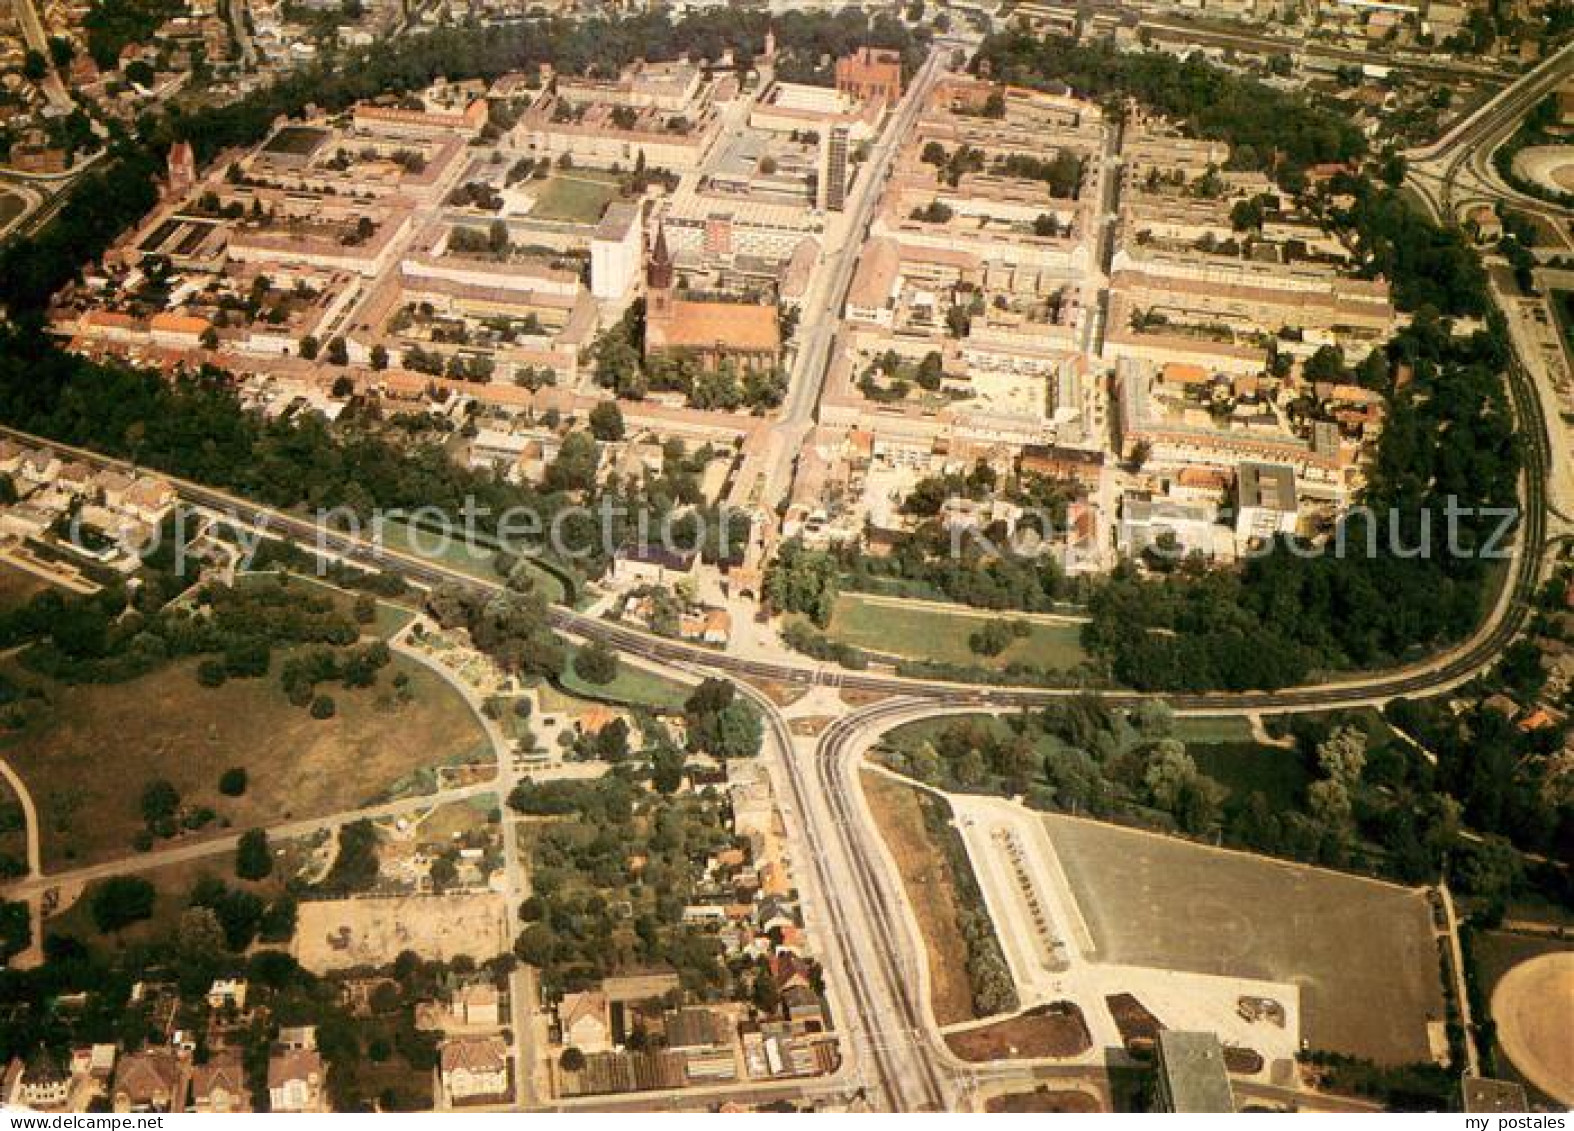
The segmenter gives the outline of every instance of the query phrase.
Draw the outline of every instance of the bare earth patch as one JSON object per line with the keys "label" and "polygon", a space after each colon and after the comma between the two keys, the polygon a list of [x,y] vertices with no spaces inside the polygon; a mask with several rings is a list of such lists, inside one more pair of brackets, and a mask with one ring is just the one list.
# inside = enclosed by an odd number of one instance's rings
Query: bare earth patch
{"label": "bare earth patch", "polygon": [[1495,986],[1489,1010],[1497,1027],[1498,1041],[1512,1063],[1536,1087],[1560,1103],[1574,1105],[1574,950],[1538,956],[1511,968]]}
{"label": "bare earth patch", "polygon": [[835,720],[824,716],[793,719],[789,721],[789,730],[793,735],[805,737],[816,737]]}
{"label": "bare earth patch", "polygon": [[806,685],[763,679],[750,679],[749,682],[775,705],[782,708],[789,707],[805,696],[810,688]]}
{"label": "bare earth patch", "polygon": [[992,1097],[986,1101],[986,1110],[991,1113],[1100,1113],[1105,1109],[1095,1096],[1079,1090],[1055,1090],[1041,1088],[1031,1092],[1021,1092]]}
{"label": "bare earth patch", "polygon": [[945,1034],[946,1041],[951,1050],[966,1061],[987,1062],[1005,1059],[1065,1058],[1081,1054],[1091,1048],[1091,1037],[1080,1008],[1072,1002],[1056,1002],[1035,1007],[1015,1017],[969,1030]]}
{"label": "bare earth patch", "polygon": [[957,917],[958,896],[956,886],[945,859],[927,833],[917,791],[881,775],[865,771],[861,779],[870,808],[899,870],[906,895],[923,934],[930,976],[932,1005],[936,1021],[942,1026],[973,1019],[972,992],[966,969],[967,950]]}
{"label": "bare earth patch", "polygon": [[1133,1055],[1147,1055],[1153,1051],[1158,1034],[1167,1027],[1132,994],[1122,993],[1108,996],[1106,1002],[1126,1050]]}
{"label": "bare earth patch", "polygon": [[303,967],[318,973],[364,965],[379,966],[391,963],[403,950],[412,950],[424,958],[448,961],[462,954],[481,962],[507,952],[512,947],[504,897],[498,893],[470,894],[356,898],[302,902],[299,907],[294,956]]}

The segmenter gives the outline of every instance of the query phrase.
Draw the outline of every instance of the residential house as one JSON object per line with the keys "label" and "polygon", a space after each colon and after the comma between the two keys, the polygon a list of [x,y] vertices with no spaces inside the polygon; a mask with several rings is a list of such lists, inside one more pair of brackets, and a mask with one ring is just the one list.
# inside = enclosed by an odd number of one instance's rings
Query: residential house
{"label": "residential house", "polygon": [[57,1108],[65,1105],[70,1093],[71,1077],[67,1069],[53,1053],[41,1045],[24,1060],[14,1057],[4,1077],[3,1102],[9,1106],[20,1106],[40,1110]]}
{"label": "residential house", "polygon": [[231,1005],[238,1011],[243,1010],[247,996],[248,984],[245,980],[229,979],[218,979],[213,982],[206,996],[207,1003],[211,1009],[218,1010]]}
{"label": "residential house", "polygon": [[611,1031],[607,995],[600,991],[586,991],[579,993],[565,994],[557,1007],[563,1045],[574,1047],[586,1054],[610,1050],[611,1045]]}
{"label": "residential house", "polygon": [[455,1021],[467,1026],[497,1027],[500,1023],[500,996],[496,986],[489,983],[474,983],[460,988],[453,996],[451,1011]]}
{"label": "residential house", "polygon": [[192,1070],[189,1110],[198,1113],[238,1113],[251,1111],[250,1093],[240,1051],[233,1049],[222,1049],[211,1054],[206,1063],[197,1065]]}
{"label": "residential house", "polygon": [[115,1072],[112,1102],[115,1112],[177,1112],[184,1109],[188,1080],[188,1065],[185,1059],[170,1048],[152,1048],[121,1057]]}
{"label": "residential house", "polygon": [[296,1048],[279,1051],[269,1058],[268,1081],[270,1109],[275,1112],[320,1112],[328,1110],[324,1100],[325,1070],[320,1054],[313,1048]]}
{"label": "residential house", "polygon": [[464,1038],[445,1042],[440,1051],[440,1068],[444,1087],[451,1102],[505,1099],[509,1093],[507,1047],[499,1036],[479,1038]]}
{"label": "residential house", "polygon": [[156,526],[166,518],[174,508],[177,498],[174,488],[165,480],[153,477],[139,477],[125,495],[123,508],[143,522]]}

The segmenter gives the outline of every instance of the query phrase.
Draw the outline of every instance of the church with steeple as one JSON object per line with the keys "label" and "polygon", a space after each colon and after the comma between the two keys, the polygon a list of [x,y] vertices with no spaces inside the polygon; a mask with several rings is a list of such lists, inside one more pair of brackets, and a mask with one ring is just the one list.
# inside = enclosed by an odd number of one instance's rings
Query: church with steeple
{"label": "church with steeple", "polygon": [[706,370],[713,370],[728,360],[742,372],[770,370],[780,363],[781,343],[777,314],[773,306],[752,303],[686,300],[676,296],[676,270],[662,227],[658,227],[646,266],[646,315],[644,357],[688,356]]}

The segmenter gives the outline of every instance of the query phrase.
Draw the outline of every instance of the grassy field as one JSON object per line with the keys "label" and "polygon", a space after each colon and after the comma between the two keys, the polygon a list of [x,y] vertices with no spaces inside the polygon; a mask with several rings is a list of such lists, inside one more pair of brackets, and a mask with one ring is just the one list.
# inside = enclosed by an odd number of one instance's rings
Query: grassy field
{"label": "grassy field", "polygon": [[0,852],[25,866],[27,858],[27,841],[24,814],[14,791],[6,780],[0,778]]}
{"label": "grassy field", "polygon": [[903,886],[924,938],[930,978],[931,1002],[937,1024],[944,1025],[973,1019],[972,991],[966,968],[967,948],[958,920],[958,890],[946,859],[928,834],[920,806],[920,792],[882,775],[864,771],[860,781],[882,835],[900,871]]}
{"label": "grassy field", "polygon": [[1203,742],[1189,741],[1186,749],[1202,772],[1226,787],[1232,794],[1243,798],[1254,792],[1261,792],[1276,812],[1295,810],[1303,805],[1309,775],[1297,750],[1280,747],[1266,746],[1252,742]]}
{"label": "grassy field", "polygon": [[576,170],[555,172],[539,192],[537,202],[531,213],[532,218],[582,224],[592,224],[599,220],[607,205],[619,193],[619,179],[613,174],[596,171]]}
{"label": "grassy field", "polygon": [[26,203],[21,196],[4,190],[0,190],[0,229],[8,224],[24,211]]}
{"label": "grassy field", "polygon": [[[463,574],[483,580],[497,582],[501,580],[493,565],[494,551],[480,545],[469,546],[458,536],[440,546],[438,535],[413,530],[404,523],[389,521],[382,525],[383,543],[388,549],[438,563]],[[554,574],[527,562],[540,590],[551,603],[562,603],[566,596],[563,584]]]}
{"label": "grassy field", "polygon": [[584,697],[661,710],[680,710],[693,691],[692,687],[625,662],[619,664],[617,677],[608,685],[595,685],[582,680],[575,671],[571,660],[566,666],[561,680],[564,691]]}
{"label": "grassy field", "polygon": [[1103,961],[1296,983],[1302,987],[1303,1030],[1310,1047],[1366,1057],[1382,1063],[1408,1063],[1429,1059],[1428,1022],[1444,1019],[1438,954],[1425,894],[1338,874],[1061,816],[1043,817]]}
{"label": "grassy field", "polygon": [[1072,670],[1088,658],[1080,645],[1080,626],[1074,623],[1052,624],[1032,622],[1029,636],[1013,640],[1000,655],[989,657],[976,654],[968,646],[968,637],[991,620],[1004,619],[998,613],[960,608],[947,612],[926,605],[906,607],[868,600],[856,594],[839,595],[826,634],[832,638],[870,651],[953,664],[1002,668],[1015,661],[1047,669]]}
{"label": "grassy field", "polygon": [[[276,675],[205,689],[194,678],[195,661],[182,661],[125,684],[66,687],[10,666],[3,674],[17,684],[38,688],[44,695],[23,729],[0,737],[0,751],[27,783],[40,808],[45,866],[51,869],[126,855],[142,823],[138,799],[146,782],[163,777],[176,786],[186,804],[211,806],[219,818],[208,827],[217,831],[224,821],[239,828],[357,808],[395,791],[418,791],[436,764],[491,757],[484,735],[465,701],[440,677],[415,662],[397,656],[373,688],[356,691],[325,687],[339,706],[334,718],[320,721],[287,701]],[[245,767],[251,783],[243,797],[227,798],[217,792],[218,775],[231,766]],[[399,705],[389,688],[394,672],[408,673],[413,700]],[[272,666],[276,673],[285,657],[276,653]]]}
{"label": "grassy field", "polygon": [[1184,743],[1246,743],[1252,741],[1252,730],[1250,722],[1242,716],[1218,716],[1214,717],[1178,717],[1173,720],[1172,735]]}

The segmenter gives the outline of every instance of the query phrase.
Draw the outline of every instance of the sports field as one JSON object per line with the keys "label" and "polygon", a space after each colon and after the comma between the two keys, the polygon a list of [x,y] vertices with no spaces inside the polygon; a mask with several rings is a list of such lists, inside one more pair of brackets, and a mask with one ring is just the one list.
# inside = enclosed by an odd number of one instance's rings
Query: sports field
{"label": "sports field", "polygon": [[618,179],[607,172],[577,170],[556,172],[540,191],[531,216],[538,219],[584,224],[593,224],[599,220],[608,203],[619,193]]}
{"label": "sports field", "polygon": [[1303,1036],[1312,1048],[1337,1051],[1386,1063],[1408,1063],[1431,1059],[1428,1023],[1444,1019],[1439,960],[1426,894],[1340,874],[1057,815],[1043,817],[1102,961],[1295,983],[1302,987]]}
{"label": "sports field", "polygon": [[1544,954],[1516,965],[1498,982],[1491,996],[1491,1012],[1503,1052],[1529,1082],[1562,1105],[1574,1105],[1574,950]]}

